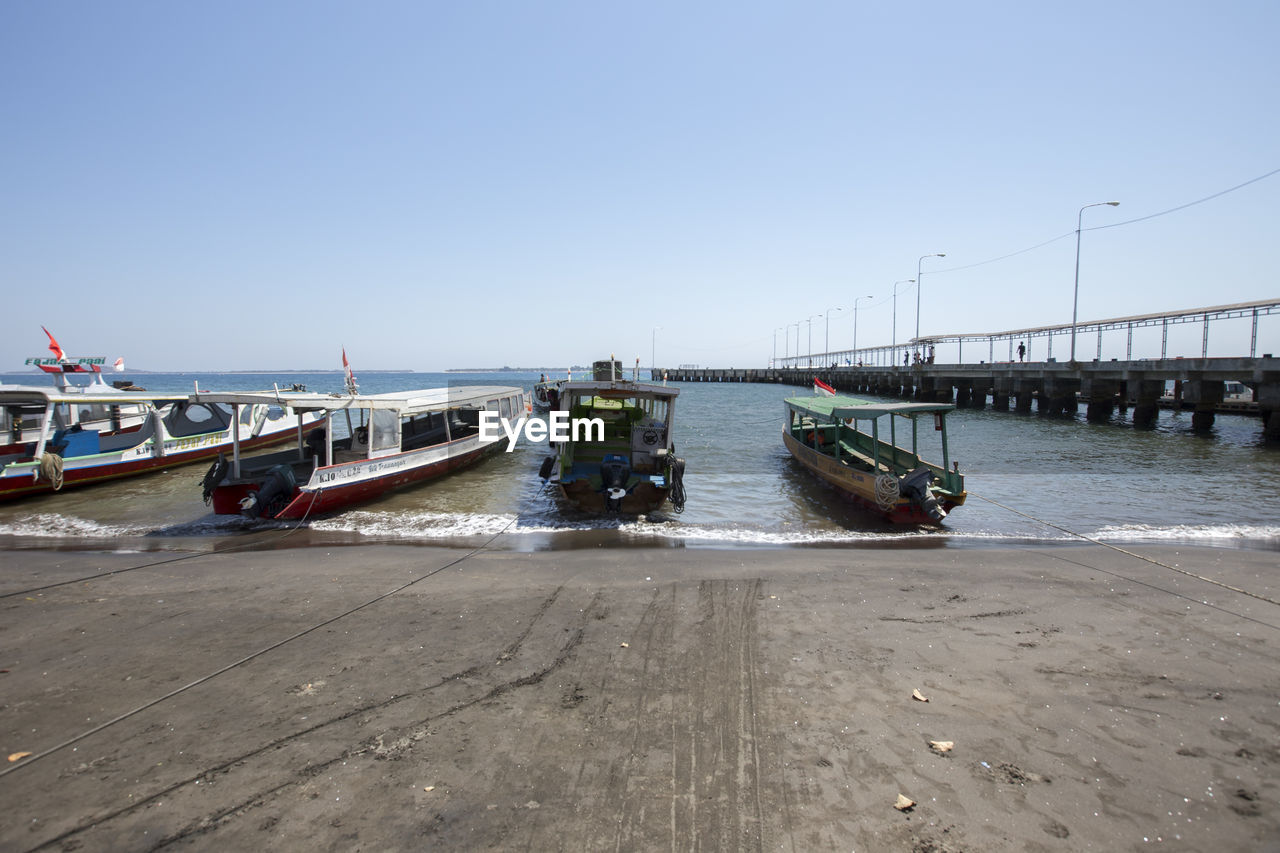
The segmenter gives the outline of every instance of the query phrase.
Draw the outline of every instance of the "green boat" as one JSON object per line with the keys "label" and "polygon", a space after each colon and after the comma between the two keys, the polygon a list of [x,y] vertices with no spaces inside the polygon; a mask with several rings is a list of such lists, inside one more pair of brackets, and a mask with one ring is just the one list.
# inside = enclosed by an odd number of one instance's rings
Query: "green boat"
{"label": "green boat", "polygon": [[[965,503],[964,478],[949,458],[945,416],[955,408],[951,404],[867,401],[840,395],[786,398],[783,440],[790,453],[806,468],[855,503],[896,523],[940,524],[955,507]],[[939,435],[941,465],[926,461],[921,455],[921,419]]]}

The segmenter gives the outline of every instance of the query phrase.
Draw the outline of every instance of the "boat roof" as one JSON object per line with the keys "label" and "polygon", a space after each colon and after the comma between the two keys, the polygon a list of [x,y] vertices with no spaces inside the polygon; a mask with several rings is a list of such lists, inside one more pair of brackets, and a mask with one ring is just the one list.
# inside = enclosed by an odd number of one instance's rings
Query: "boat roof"
{"label": "boat roof", "polygon": [[245,405],[258,404],[278,404],[305,411],[316,410],[336,411],[352,409],[386,409],[409,412],[441,411],[480,404],[495,398],[524,393],[520,387],[471,385],[401,391],[376,394],[358,394],[282,391],[273,390],[252,392],[201,392],[190,397],[194,401]]}
{"label": "boat roof", "polygon": [[70,391],[54,387],[15,385],[0,385],[0,405],[46,405],[50,403],[156,404],[187,400],[190,395],[185,392],[156,392],[115,390],[107,386],[85,386],[83,391],[74,386]]}
{"label": "boat roof", "polygon": [[861,419],[873,419],[888,414],[897,414],[905,416],[920,414],[952,411],[956,406],[948,403],[926,403],[869,401],[840,395],[826,396],[788,397],[784,402],[791,408],[821,419],[831,420],[852,418]]}
{"label": "boat roof", "polygon": [[580,380],[576,381],[565,381],[560,387],[561,393],[585,392],[608,398],[622,398],[634,396],[645,396],[663,398],[674,398],[681,392],[678,387],[618,380]]}

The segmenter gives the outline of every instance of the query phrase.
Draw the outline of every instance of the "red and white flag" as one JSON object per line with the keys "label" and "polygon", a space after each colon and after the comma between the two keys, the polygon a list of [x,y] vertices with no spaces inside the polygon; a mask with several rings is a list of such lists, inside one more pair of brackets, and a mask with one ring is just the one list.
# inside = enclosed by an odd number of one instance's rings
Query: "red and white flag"
{"label": "red and white flag", "polygon": [[49,339],[49,350],[53,352],[60,362],[66,358],[63,350],[56,340],[48,330],[42,326],[42,330],[45,332]]}
{"label": "red and white flag", "polygon": [[355,378],[349,364],[345,351],[345,346],[342,349],[342,360],[345,376],[346,391],[353,396],[357,393],[358,386],[355,381]]}
{"label": "red and white flag", "polygon": [[816,377],[814,377],[814,393],[818,396],[835,396],[835,389]]}

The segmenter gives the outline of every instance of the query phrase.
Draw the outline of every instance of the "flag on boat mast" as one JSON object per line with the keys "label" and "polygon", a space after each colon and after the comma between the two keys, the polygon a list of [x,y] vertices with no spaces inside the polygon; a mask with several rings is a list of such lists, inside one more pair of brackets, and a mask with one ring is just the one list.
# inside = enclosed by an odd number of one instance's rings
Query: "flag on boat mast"
{"label": "flag on boat mast", "polygon": [[355,378],[349,364],[345,351],[345,346],[342,347],[342,360],[345,376],[345,385],[347,393],[354,396],[358,393],[358,386],[356,383]]}
{"label": "flag on boat mast", "polygon": [[65,360],[65,354],[63,350],[51,333],[46,328],[42,326],[42,330],[45,332],[49,339],[49,350],[52,351],[59,361]]}
{"label": "flag on boat mast", "polygon": [[817,377],[814,377],[814,392],[816,396],[835,396],[835,389],[831,386],[827,384]]}
{"label": "flag on boat mast", "polygon": [[123,357],[115,359],[114,366],[114,370],[117,372],[123,372],[125,369],[125,365]]}

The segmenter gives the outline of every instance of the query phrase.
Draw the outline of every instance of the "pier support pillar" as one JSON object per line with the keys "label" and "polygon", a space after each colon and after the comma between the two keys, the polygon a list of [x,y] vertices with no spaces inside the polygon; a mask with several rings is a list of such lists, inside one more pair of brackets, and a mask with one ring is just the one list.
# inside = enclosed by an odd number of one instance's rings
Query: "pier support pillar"
{"label": "pier support pillar", "polygon": [[1133,422],[1135,427],[1144,428],[1153,428],[1157,420],[1159,408],[1159,400],[1164,390],[1165,382],[1158,380],[1128,380],[1127,389],[1134,404],[1133,413]]}
{"label": "pier support pillar", "polygon": [[958,380],[955,382],[956,390],[955,404],[957,408],[964,408],[969,406],[973,394],[972,382],[965,380]]}
{"label": "pier support pillar", "polygon": [[1194,431],[1208,431],[1214,424],[1215,410],[1223,401],[1224,388],[1222,381],[1212,380],[1194,379],[1183,384],[1183,399],[1195,405],[1191,422]]}
{"label": "pier support pillar", "polygon": [[984,379],[976,382],[972,385],[972,391],[970,399],[970,408],[980,410],[985,408],[988,394],[991,390]]}
{"label": "pier support pillar", "polygon": [[1082,383],[1082,393],[1088,400],[1086,415],[1087,419],[1092,422],[1103,422],[1108,421],[1114,411],[1116,398],[1119,388],[1118,382],[1111,380],[1085,379]]}
{"label": "pier support pillar", "polygon": [[1015,398],[1015,411],[1020,414],[1029,414],[1032,410],[1033,401],[1039,396],[1043,396],[1039,383],[1031,379],[1015,379],[1013,383],[1013,391]]}
{"label": "pier support pillar", "polygon": [[1280,441],[1280,382],[1268,381],[1264,378],[1255,387],[1255,398],[1259,405],[1259,410],[1263,423],[1263,436],[1268,442],[1275,441]]}
{"label": "pier support pillar", "polygon": [[1066,414],[1073,415],[1078,407],[1078,400],[1077,393],[1080,387],[1080,381],[1073,378],[1050,377],[1045,380],[1044,387],[1044,394],[1041,399],[1042,404],[1041,413],[1052,415]]}
{"label": "pier support pillar", "polygon": [[1013,383],[1009,378],[997,377],[994,382],[992,390],[992,408],[996,411],[1009,411],[1009,406],[1010,396],[1013,389]]}
{"label": "pier support pillar", "polygon": [[1274,409],[1260,409],[1259,412],[1263,425],[1263,436],[1266,441],[1271,442],[1280,441],[1280,410]]}

